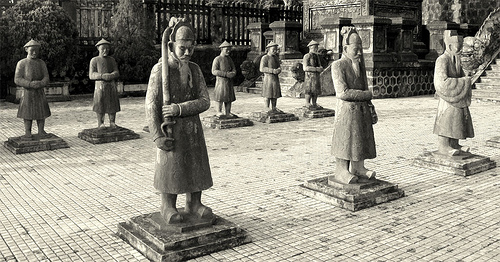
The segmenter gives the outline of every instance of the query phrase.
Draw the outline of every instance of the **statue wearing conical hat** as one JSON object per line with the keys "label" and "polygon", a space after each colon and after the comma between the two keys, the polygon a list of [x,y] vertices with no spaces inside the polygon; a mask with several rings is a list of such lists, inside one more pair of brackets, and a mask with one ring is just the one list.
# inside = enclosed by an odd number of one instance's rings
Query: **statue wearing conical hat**
{"label": "statue wearing conical hat", "polygon": [[374,134],[372,125],[376,122],[371,112],[372,112],[371,104],[372,92],[368,89],[366,73],[362,51],[362,43],[360,38],[354,27],[343,27],[341,31],[343,35],[343,49],[342,58],[332,63],[332,76],[337,97],[337,101],[333,135],[331,150],[332,154],[336,159],[336,169],[334,177],[337,181],[345,184],[349,184],[363,182],[375,177],[375,172],[365,168],[364,159],[372,159],[376,157]]}
{"label": "statue wearing conical hat", "polygon": [[[201,203],[201,197],[202,191],[208,189],[213,185],[203,130],[199,115],[210,108],[210,100],[206,84],[200,66],[190,61],[194,48],[194,31],[188,21],[184,19],[179,20],[172,18],[168,30],[169,38],[162,42],[162,58],[152,69],[148,85],[146,97],[146,115],[153,140],[157,147],[157,154],[155,164],[154,186],[161,194],[161,205],[160,212],[164,220],[168,223],[178,223],[183,221],[183,215],[178,210],[176,206],[177,195],[186,193],[186,206],[184,211],[199,218],[209,218],[213,216],[211,209]],[[163,131],[162,126],[167,118],[171,119],[171,130]],[[168,79],[168,82],[163,85],[163,79]],[[168,92],[168,100],[163,96]],[[166,65],[168,70],[162,71]]]}
{"label": "statue wearing conical hat", "polygon": [[18,118],[24,119],[25,134],[22,139],[28,140],[32,140],[32,133],[31,132],[33,120],[37,120],[38,133],[41,138],[48,134],[44,130],[45,123],[45,119],[51,115],[48,103],[45,94],[44,88],[49,82],[49,75],[45,62],[39,58],[40,54],[40,44],[34,40],[30,40],[24,47],[27,53],[27,57],[19,61],[16,66],[14,83],[19,86],[24,88],[24,93],[21,99],[17,115]]}
{"label": "statue wearing conical hat", "polygon": [[120,105],[117,88],[116,81],[119,77],[119,72],[117,64],[114,58],[108,55],[111,49],[111,43],[102,38],[96,45],[96,46],[99,51],[99,56],[92,58],[90,62],[89,71],[89,77],[91,80],[95,80],[95,86],[93,102],[93,110],[97,116],[98,128],[104,128],[104,118],[105,114],[108,114],[111,128],[117,127],[115,122],[116,118],[116,113],[120,111]]}
{"label": "statue wearing conical hat", "polygon": [[278,75],[281,73],[280,61],[278,57],[278,45],[272,41],[266,46],[267,54],[263,56],[260,63],[259,70],[264,74],[263,81],[262,91],[262,95],[265,99],[266,110],[267,108],[268,110],[271,103],[271,108],[270,112],[280,112],[277,108],[277,99],[282,96],[281,93],[281,89]]}
{"label": "statue wearing conical hat", "polygon": [[305,100],[306,100],[305,107],[309,109],[319,109],[323,108],[317,105],[317,99],[321,92],[320,78],[320,74],[323,70],[318,52],[319,43],[313,40],[308,44],[309,52],[303,56],[303,68],[305,72],[304,84],[302,85],[304,86]]}
{"label": "statue wearing conical hat", "polygon": [[463,38],[457,35],[456,30],[445,30],[444,34],[445,52],[437,58],[435,65],[434,80],[434,84],[439,101],[434,128],[434,134],[438,134],[438,153],[448,156],[454,156],[469,152],[470,148],[459,145],[458,140],[475,137],[469,107],[471,103],[472,92],[471,87],[471,78],[465,75],[461,65],[460,54],[463,42]]}
{"label": "statue wearing conical hat", "polygon": [[[233,79],[236,74],[236,68],[233,61],[229,55],[232,47],[232,45],[225,40],[219,47],[221,51],[220,55],[215,58],[212,64],[212,74],[216,76],[216,81],[214,93],[214,98],[218,103],[217,112],[217,116],[222,117],[228,118],[237,117],[233,114],[231,114],[231,106],[232,102],[236,100],[233,84]],[[223,104],[225,111],[223,114],[222,110]]]}

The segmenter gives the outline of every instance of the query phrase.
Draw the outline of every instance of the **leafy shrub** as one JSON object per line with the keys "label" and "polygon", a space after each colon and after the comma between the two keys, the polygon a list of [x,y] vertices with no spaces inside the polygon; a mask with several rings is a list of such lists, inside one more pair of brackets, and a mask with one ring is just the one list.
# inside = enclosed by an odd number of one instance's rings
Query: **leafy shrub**
{"label": "leafy shrub", "polygon": [[21,0],[17,4],[6,10],[0,19],[0,45],[3,49],[0,53],[0,70],[2,75],[2,79],[13,79],[16,65],[18,61],[26,56],[23,46],[31,39],[37,40],[41,45],[41,59],[45,61],[47,65],[51,79],[56,78],[66,78],[71,73],[77,52],[78,34],[75,24],[62,8],[50,1],[30,0]]}

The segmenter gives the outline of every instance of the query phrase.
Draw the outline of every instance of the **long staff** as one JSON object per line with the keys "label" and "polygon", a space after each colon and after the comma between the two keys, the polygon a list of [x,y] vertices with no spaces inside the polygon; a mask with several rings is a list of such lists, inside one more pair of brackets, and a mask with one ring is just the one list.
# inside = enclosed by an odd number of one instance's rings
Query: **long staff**
{"label": "long staff", "polygon": [[[169,85],[169,76],[168,53],[168,43],[169,39],[168,28],[163,32],[162,39],[162,47],[161,51],[162,55],[162,83],[163,101],[163,105],[170,105],[171,103]],[[165,117],[164,121],[161,125],[161,129],[163,133],[167,139],[167,148],[170,148],[170,150],[173,150],[173,141],[174,143],[173,134],[173,130],[172,126],[176,123],[172,119],[172,117]]]}

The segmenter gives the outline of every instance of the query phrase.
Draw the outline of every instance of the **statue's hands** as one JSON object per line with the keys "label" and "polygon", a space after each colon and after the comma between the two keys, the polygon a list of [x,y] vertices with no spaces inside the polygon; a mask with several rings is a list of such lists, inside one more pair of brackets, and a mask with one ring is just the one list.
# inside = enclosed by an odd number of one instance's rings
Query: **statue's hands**
{"label": "statue's hands", "polygon": [[173,150],[173,139],[171,138],[164,137],[160,137],[155,140],[155,143],[157,147],[158,148],[165,151],[169,151]]}
{"label": "statue's hands", "polygon": [[106,81],[110,81],[111,79],[111,75],[107,73],[103,73],[105,74],[102,74],[102,79]]}
{"label": "statue's hands", "polygon": [[316,67],[316,71],[321,73],[324,69],[322,68],[324,67]]}
{"label": "statue's hands", "polygon": [[281,68],[276,68],[278,69],[273,69],[273,73],[276,74],[280,74],[281,72]]}
{"label": "statue's hands", "polygon": [[162,110],[163,116],[164,118],[168,117],[172,117],[179,116],[180,114],[180,106],[176,104],[171,104],[169,105],[163,105]]}
{"label": "statue's hands", "polygon": [[228,72],[227,75],[228,78],[231,78],[235,77],[236,73],[235,71],[230,71],[232,72]]}
{"label": "statue's hands", "polygon": [[40,81],[31,81],[29,85],[30,88],[38,89],[42,87],[42,85]]}

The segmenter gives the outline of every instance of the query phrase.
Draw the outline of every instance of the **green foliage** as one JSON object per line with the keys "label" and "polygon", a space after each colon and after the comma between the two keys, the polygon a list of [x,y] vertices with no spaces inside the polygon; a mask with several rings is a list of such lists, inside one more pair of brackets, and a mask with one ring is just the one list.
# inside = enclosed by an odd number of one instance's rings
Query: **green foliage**
{"label": "green foliage", "polygon": [[41,45],[41,59],[46,62],[51,78],[64,77],[71,73],[77,52],[78,34],[75,24],[65,12],[62,8],[50,1],[30,0],[21,0],[17,4],[6,10],[0,20],[0,45],[3,49],[0,53],[0,67],[2,78],[8,79],[12,79],[14,75],[15,67],[18,61],[26,56],[23,46],[31,39],[37,40]]}
{"label": "green foliage", "polygon": [[155,49],[154,44],[154,26],[146,19],[142,5],[142,1],[126,0],[122,0],[115,8],[113,13],[111,33],[114,39],[115,52],[113,56],[116,60],[120,71],[121,79],[125,82],[140,82],[144,83],[148,81],[149,75],[151,69],[160,57],[160,51]]}

